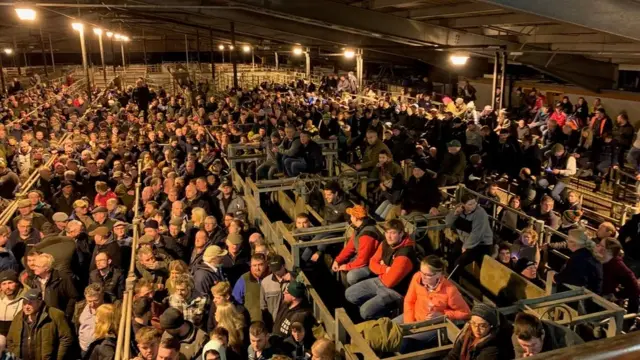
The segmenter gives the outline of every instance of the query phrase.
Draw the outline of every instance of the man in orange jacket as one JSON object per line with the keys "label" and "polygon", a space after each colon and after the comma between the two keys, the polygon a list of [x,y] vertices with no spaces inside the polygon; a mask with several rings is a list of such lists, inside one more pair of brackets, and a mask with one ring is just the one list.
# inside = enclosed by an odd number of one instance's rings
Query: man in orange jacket
{"label": "man in orange jacket", "polygon": [[385,223],[385,240],[378,248],[376,252],[369,262],[369,269],[376,277],[362,281],[348,288],[345,293],[346,300],[355,305],[360,307],[360,315],[365,320],[376,319],[389,314],[391,310],[396,309],[399,305],[409,285],[411,279],[410,275],[416,267],[417,259],[413,241],[405,231],[402,221],[398,219],[393,219]]}
{"label": "man in orange jacket", "polygon": [[332,265],[332,271],[337,272],[346,273],[346,282],[350,286],[371,276],[368,266],[370,260],[376,251],[382,236],[376,228],[376,222],[368,217],[366,209],[361,205],[357,205],[345,211],[350,216],[351,224],[354,229],[353,233],[343,249],[336,258]]}
{"label": "man in orange jacket", "polygon": [[[470,317],[471,310],[454,284],[445,277],[444,270],[446,266],[440,258],[434,255],[430,255],[422,259],[419,271],[413,276],[404,300],[404,313],[392,320],[397,323],[412,323],[435,319],[444,316],[453,321],[466,320]],[[400,353],[407,353],[422,350],[429,347],[437,337],[437,331],[429,331],[403,337]]]}

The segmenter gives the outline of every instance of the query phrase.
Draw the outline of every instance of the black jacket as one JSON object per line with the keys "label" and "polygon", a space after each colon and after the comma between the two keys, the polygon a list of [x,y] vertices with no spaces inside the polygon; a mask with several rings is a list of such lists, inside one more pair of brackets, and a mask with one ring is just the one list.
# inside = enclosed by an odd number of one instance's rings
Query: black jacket
{"label": "black jacket", "polygon": [[113,303],[117,300],[122,299],[125,286],[125,275],[124,271],[118,268],[110,267],[106,275],[103,277],[98,269],[91,271],[89,278],[91,283],[96,283],[101,284],[108,302]]}
{"label": "black jacket", "polygon": [[122,268],[121,259],[121,251],[119,243],[111,238],[106,244],[102,245],[96,245],[93,251],[90,264],[89,271],[92,271],[96,269],[95,260],[96,255],[101,252],[108,254],[112,261],[112,266],[118,268]]}
{"label": "black jacket", "polygon": [[[71,319],[73,315],[75,303],[79,297],[75,287],[70,277],[62,275],[59,271],[54,269],[51,273],[49,280],[45,283],[44,302],[49,306],[63,311],[68,319]],[[42,289],[40,281],[36,277],[27,279],[27,285],[32,288]]]}
{"label": "black jacket", "polygon": [[414,176],[411,177],[406,185],[402,195],[402,209],[408,212],[417,211],[427,214],[432,207],[437,208],[441,200],[441,193],[438,188],[436,181],[428,174],[426,174],[419,179]]}
{"label": "black jacket", "polygon": [[580,287],[585,287],[597,294],[601,294],[603,281],[603,270],[602,265],[592,254],[587,248],[581,248],[571,254],[566,264],[559,273],[555,274],[555,281],[559,284],[568,284]]}
{"label": "black jacket", "polygon": [[226,270],[222,267],[219,268],[218,271],[214,271],[208,264],[200,263],[193,271],[193,276],[194,280],[195,288],[194,287],[195,296],[210,296],[211,288],[212,287],[219,282],[229,280],[226,274]]}
{"label": "black jacket", "polygon": [[307,167],[305,172],[313,173],[317,173],[321,172],[324,168],[324,158],[322,152],[322,147],[311,139],[306,145],[302,144],[300,150],[302,158],[306,161]]}
{"label": "black jacket", "polygon": [[112,360],[115,358],[116,336],[108,336],[105,338],[99,339],[92,342],[89,346],[85,355],[81,360]]}

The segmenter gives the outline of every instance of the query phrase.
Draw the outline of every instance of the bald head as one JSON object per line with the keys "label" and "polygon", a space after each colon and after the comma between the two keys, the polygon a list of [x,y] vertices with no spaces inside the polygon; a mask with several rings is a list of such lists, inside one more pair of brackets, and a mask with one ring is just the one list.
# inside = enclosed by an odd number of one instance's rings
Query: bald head
{"label": "bald head", "polygon": [[249,239],[249,243],[252,244],[256,245],[260,244],[264,244],[264,239],[261,233],[254,233],[250,235]]}

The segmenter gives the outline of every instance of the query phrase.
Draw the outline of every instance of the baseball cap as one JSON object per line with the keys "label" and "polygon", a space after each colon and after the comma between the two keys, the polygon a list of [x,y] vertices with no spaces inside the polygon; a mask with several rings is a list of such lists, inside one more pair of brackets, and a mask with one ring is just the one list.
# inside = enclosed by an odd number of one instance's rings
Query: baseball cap
{"label": "baseball cap", "polygon": [[158,221],[154,220],[155,219],[150,219],[146,221],[144,226],[145,228],[158,229],[159,227]]}
{"label": "baseball cap", "polygon": [[447,143],[448,148],[449,147],[461,147],[461,145],[460,141],[456,140],[453,140]]}
{"label": "baseball cap", "polygon": [[280,255],[273,255],[269,260],[269,268],[271,272],[275,272],[281,270],[285,265],[285,259]]}
{"label": "baseball cap", "polygon": [[21,299],[28,301],[42,300],[43,298],[41,290],[37,288],[33,288],[28,290],[21,296]]}
{"label": "baseball cap", "polygon": [[296,281],[291,281],[287,287],[287,290],[289,294],[297,298],[303,298],[305,294],[306,288],[304,284]]}
{"label": "baseball cap", "polygon": [[177,329],[184,324],[185,320],[183,315],[181,311],[175,308],[170,307],[166,310],[162,314],[159,319],[160,325],[164,330],[172,330]]}
{"label": "baseball cap", "polygon": [[363,205],[356,205],[352,207],[347,209],[346,212],[347,214],[355,217],[358,219],[362,219],[367,217],[367,212]]}

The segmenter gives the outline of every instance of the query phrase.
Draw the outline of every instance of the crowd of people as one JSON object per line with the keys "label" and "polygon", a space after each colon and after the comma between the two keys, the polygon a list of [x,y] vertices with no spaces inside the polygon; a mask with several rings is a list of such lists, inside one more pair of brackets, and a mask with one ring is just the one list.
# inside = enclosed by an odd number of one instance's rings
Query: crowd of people
{"label": "crowd of people", "polygon": [[[369,175],[366,199],[353,199],[334,182],[326,183],[318,209],[326,224],[349,223],[353,231],[345,246],[309,248],[301,257],[306,266],[320,266],[326,254],[331,256],[331,270],[340,275],[345,304],[363,332],[382,326],[398,334],[400,325],[446,317],[463,326],[448,359],[512,359],[581,343],[580,337],[568,329],[521,312],[512,324],[497,310],[484,304],[469,304],[449,278],[461,276],[466,265],[489,255],[541,287],[540,253],[548,247],[570,256],[557,270],[556,283],[582,286],[617,301],[628,300],[628,312],[636,312],[640,293],[634,273],[626,265],[640,239],[640,232],[631,225],[619,230],[604,222],[592,238],[579,222],[583,212],[567,184],[578,168],[590,168],[597,182],[611,167],[622,166],[629,148],[629,161],[635,159],[633,132],[624,113],[614,127],[600,106],[584,115],[566,104],[559,107],[574,117],[589,116],[575,129],[568,125],[570,116],[554,114],[544,118],[549,105],[525,102],[508,113],[487,108],[479,113],[473,110],[474,90],[462,81],[459,100],[444,96],[440,109],[432,92],[410,96],[356,96],[352,75],[338,80],[330,77],[320,85],[263,83],[257,88],[229,90],[225,96],[212,96],[202,87],[189,88],[181,95],[169,95],[162,89],[150,89],[141,79],[128,89],[95,90],[96,105],[89,105],[86,94],[74,94],[61,84],[41,84],[2,98],[0,137],[0,197],[16,202],[16,211],[0,229],[0,340],[6,339],[5,355],[26,360],[57,359],[114,359],[126,280],[130,268],[136,276],[132,308],[130,354],[138,360],[215,359],[299,359],[334,360],[339,354],[316,317],[297,269],[287,268],[284,256],[275,253],[248,215],[244,194],[235,191],[226,161],[229,144],[257,144],[265,159],[236,169],[244,176],[260,180],[324,172],[328,165],[318,139],[337,141],[338,159]],[[504,174],[518,181],[517,193],[507,205],[532,215],[565,235],[541,245],[536,232],[503,205],[499,225],[489,222],[493,201],[499,201],[495,184],[485,185],[490,174]],[[445,222],[459,239],[456,249],[446,254],[418,243],[408,232],[403,220],[445,214]],[[430,332],[401,337],[393,351],[408,352],[437,345],[436,334]],[[468,194],[447,211],[441,187],[462,184],[485,195]],[[309,214],[302,213],[292,220],[294,229],[314,226]],[[31,188],[21,187],[34,171],[39,176]],[[401,164],[412,164],[411,176],[405,180]],[[381,233],[376,226],[376,220],[385,222]],[[52,157],[51,169],[43,166]]]}

